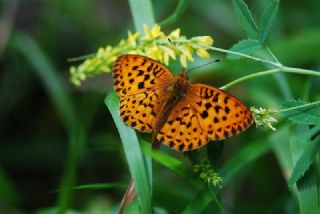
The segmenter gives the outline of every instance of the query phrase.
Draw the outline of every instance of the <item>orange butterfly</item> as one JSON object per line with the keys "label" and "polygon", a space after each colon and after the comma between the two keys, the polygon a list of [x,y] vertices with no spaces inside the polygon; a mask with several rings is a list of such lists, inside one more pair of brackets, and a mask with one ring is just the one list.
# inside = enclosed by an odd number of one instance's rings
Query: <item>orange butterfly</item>
{"label": "orange butterfly", "polygon": [[119,57],[116,61],[113,68],[113,76],[115,91],[120,97],[120,115],[124,122],[130,126],[143,132],[153,132],[153,143],[160,142],[180,151],[186,151],[196,149],[204,145],[211,140],[222,140],[237,134],[248,128],[254,121],[253,117],[248,107],[239,100],[225,92],[214,87],[202,84],[192,84],[188,82],[186,71],[182,71],[181,75],[174,77],[168,69],[160,63],[147,57],[139,55],[127,54]]}

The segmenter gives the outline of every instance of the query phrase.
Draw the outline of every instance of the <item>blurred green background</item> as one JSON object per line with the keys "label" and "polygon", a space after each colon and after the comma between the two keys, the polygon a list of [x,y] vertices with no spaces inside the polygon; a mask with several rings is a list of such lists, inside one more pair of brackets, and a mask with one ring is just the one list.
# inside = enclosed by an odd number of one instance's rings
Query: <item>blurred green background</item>
{"label": "blurred green background", "polygon": [[[115,213],[130,178],[118,133],[111,116],[103,102],[105,95],[113,86],[110,74],[88,79],[78,88],[69,83],[69,67],[78,63],[66,61],[70,58],[93,53],[100,47],[116,44],[122,38],[126,38],[128,30],[134,31],[128,1],[102,0],[53,1],[47,0],[10,1],[0,0],[0,170],[0,213],[31,213],[67,204],[68,192],[57,191],[63,182],[71,188],[82,184],[108,182],[117,182],[115,188],[105,189],[75,190],[71,196],[70,208],[81,213]],[[222,166],[247,144],[261,142],[270,146],[248,164],[242,167],[240,171],[222,191],[221,200],[226,210],[231,213],[299,213],[297,200],[290,192],[286,183],[288,172],[284,171],[286,148],[276,150],[287,138],[288,127],[282,121],[276,133],[263,129],[250,128],[246,133],[228,140],[221,158],[218,158],[218,165]],[[280,4],[279,13],[272,29],[268,42],[270,48],[283,64],[290,66],[320,70],[320,0],[282,0]],[[188,37],[208,34],[214,38],[216,47],[227,49],[245,36],[238,24],[230,1],[216,0],[206,0],[194,1],[189,0],[184,14],[175,23],[162,29],[165,33],[179,27],[182,33]],[[313,77],[286,75],[290,91],[284,92],[272,76],[246,81],[228,90],[243,100],[250,106],[262,106],[268,108],[279,108],[282,101],[291,97],[308,101],[320,98],[320,80]],[[154,163],[154,204],[170,213],[180,213],[192,198],[196,192],[188,183],[164,167]],[[218,87],[244,75],[267,69],[260,64],[246,60],[230,61],[225,59],[224,55],[212,53],[214,58],[222,58],[221,62],[194,71],[191,76],[192,82],[204,82]],[[153,0],[153,8],[157,22],[163,20],[174,11],[178,1],[166,0]],[[255,17],[259,17],[268,0],[246,1]],[[189,164],[188,159],[184,155],[164,149],[166,152]],[[204,212],[211,213],[210,205]],[[194,64],[204,64],[203,60]]]}

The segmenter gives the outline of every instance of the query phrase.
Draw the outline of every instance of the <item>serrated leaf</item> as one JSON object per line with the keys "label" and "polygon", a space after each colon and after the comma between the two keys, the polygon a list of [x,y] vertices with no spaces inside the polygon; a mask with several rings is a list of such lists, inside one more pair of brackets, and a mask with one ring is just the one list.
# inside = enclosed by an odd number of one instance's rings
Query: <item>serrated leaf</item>
{"label": "serrated leaf", "polygon": [[[235,44],[230,48],[230,51],[237,52],[249,55],[260,49],[262,46],[260,42],[261,41],[250,39],[246,39],[248,40],[242,40]],[[241,57],[241,56],[233,54],[228,53],[227,56],[228,59],[240,59]]]}
{"label": "serrated leaf", "polygon": [[[301,108],[283,112],[283,113],[289,120],[298,124],[320,124],[320,105],[312,105],[312,106]],[[293,100],[291,101],[287,101],[282,104],[283,108],[289,108],[307,104],[306,102],[297,100]]]}
{"label": "serrated leaf", "polygon": [[306,171],[310,166],[313,162],[316,156],[316,155],[320,148],[320,137],[317,137],[315,140],[310,142],[306,141],[308,144],[303,152],[301,156],[296,163],[291,176],[289,180],[288,185],[290,188],[303,176]]}
{"label": "serrated leaf", "polygon": [[240,25],[245,31],[248,35],[248,37],[253,38],[258,38],[258,34],[259,34],[258,28],[252,16],[252,14],[247,5],[243,0],[232,0],[233,6],[235,11]]}
{"label": "serrated leaf", "polygon": [[263,13],[260,21],[259,34],[260,41],[264,42],[268,36],[277,13],[278,12],[279,0],[270,0]]}

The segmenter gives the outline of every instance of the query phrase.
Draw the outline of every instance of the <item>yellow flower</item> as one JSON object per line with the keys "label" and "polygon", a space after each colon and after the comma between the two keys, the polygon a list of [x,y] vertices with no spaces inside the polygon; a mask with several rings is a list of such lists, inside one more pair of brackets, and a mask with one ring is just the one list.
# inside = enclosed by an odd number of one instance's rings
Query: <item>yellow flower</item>
{"label": "yellow flower", "polygon": [[149,27],[150,26],[144,25],[145,38],[149,40],[153,40],[158,38],[162,38],[164,37],[164,33],[161,31],[161,27],[160,26],[156,24],[151,30]]}
{"label": "yellow flower", "polygon": [[103,48],[99,48],[96,55],[97,58],[100,58],[104,55],[105,51]]}
{"label": "yellow flower", "polygon": [[130,32],[132,31],[128,31],[128,40],[131,45],[135,47],[137,44],[137,39],[139,38],[140,34],[141,33],[137,32],[133,34]]}
{"label": "yellow flower", "polygon": [[161,31],[161,27],[157,24],[155,24],[151,31],[153,36],[153,38],[159,38],[164,37],[164,33]]}
{"label": "yellow flower", "polygon": [[207,59],[211,58],[210,57],[210,55],[204,48],[200,48],[196,50],[197,55],[202,58]]}
{"label": "yellow flower", "polygon": [[175,60],[176,60],[176,55],[175,51],[170,48],[166,46],[161,46],[162,50],[163,48],[164,53],[168,54],[168,56]]}
{"label": "yellow flower", "polygon": [[183,45],[185,46],[181,46],[182,55],[185,55],[187,60],[192,61],[194,60],[192,56],[192,49],[190,47]]}
{"label": "yellow flower", "polygon": [[164,52],[163,57],[163,63],[166,65],[170,64],[169,63],[169,54],[166,52]]}
{"label": "yellow flower", "polygon": [[[112,65],[118,56],[124,53],[138,54],[148,56],[165,64],[168,65],[170,61],[170,58],[175,60],[179,55],[180,61],[183,67],[187,67],[187,61],[193,61],[193,54],[195,53],[202,58],[208,59],[210,56],[206,47],[213,44],[213,39],[209,36],[201,36],[189,38],[180,34],[180,29],[178,28],[167,34],[163,33],[160,26],[156,24],[152,28],[144,24],[144,35],[139,34],[138,32],[134,33],[128,30],[128,38],[120,40],[119,44],[113,47],[109,45],[104,48],[99,48],[96,55],[85,60],[82,64],[77,67],[70,67],[71,81],[78,86],[82,80],[89,76],[92,76],[111,71]],[[171,42],[167,42],[170,38]]]}
{"label": "yellow flower", "polygon": [[181,65],[185,68],[187,67],[187,60],[186,55],[182,54],[181,56],[180,54],[180,61]]}
{"label": "yellow flower", "polygon": [[169,34],[168,37],[170,39],[179,39],[180,35],[180,28],[178,28],[176,29]]}
{"label": "yellow flower", "polygon": [[122,47],[123,46],[127,43],[126,40],[122,39],[121,39],[118,46]]}
{"label": "yellow flower", "polygon": [[198,43],[210,46],[213,45],[213,41],[214,42],[211,36],[200,36],[192,38],[193,41]]}

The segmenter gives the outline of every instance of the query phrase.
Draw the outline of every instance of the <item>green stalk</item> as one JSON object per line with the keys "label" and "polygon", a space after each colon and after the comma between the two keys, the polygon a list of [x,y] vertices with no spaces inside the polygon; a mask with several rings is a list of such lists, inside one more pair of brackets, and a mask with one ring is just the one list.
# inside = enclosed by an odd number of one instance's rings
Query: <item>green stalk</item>
{"label": "green stalk", "polygon": [[320,78],[320,72],[311,70],[296,68],[295,68],[283,66],[280,68],[278,68],[264,71],[248,75],[235,80],[230,82],[227,84],[221,87],[220,88],[220,89],[225,90],[243,81],[249,80],[258,77],[265,76],[278,73],[290,73],[308,75],[319,76]]}

